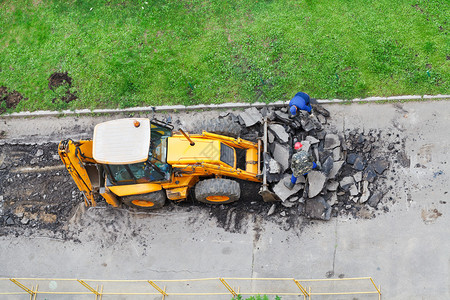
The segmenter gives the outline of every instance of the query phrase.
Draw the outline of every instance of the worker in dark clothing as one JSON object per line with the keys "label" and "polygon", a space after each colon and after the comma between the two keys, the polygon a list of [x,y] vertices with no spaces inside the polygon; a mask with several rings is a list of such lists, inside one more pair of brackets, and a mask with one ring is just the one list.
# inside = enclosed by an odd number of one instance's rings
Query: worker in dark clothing
{"label": "worker in dark clothing", "polygon": [[310,101],[310,96],[307,94],[303,92],[299,92],[290,100],[289,105],[290,114],[293,116],[296,116],[299,110],[303,110],[311,114],[312,113],[312,109]]}
{"label": "worker in dark clothing", "polygon": [[296,142],[294,148],[296,151],[292,157],[291,162],[291,169],[293,173],[289,182],[284,182],[285,186],[290,189],[292,189],[297,181],[297,177],[301,175],[307,175],[307,173],[313,169],[317,168],[317,164],[313,160],[313,158],[309,152],[302,149],[303,145],[299,142]]}

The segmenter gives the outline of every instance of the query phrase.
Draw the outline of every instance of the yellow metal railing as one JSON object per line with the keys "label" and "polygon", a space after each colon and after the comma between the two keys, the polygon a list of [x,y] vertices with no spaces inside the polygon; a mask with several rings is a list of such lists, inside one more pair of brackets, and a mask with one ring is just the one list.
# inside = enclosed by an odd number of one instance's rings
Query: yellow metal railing
{"label": "yellow metal railing", "polygon": [[[376,285],[371,277],[332,279],[306,279],[284,278],[221,278],[184,279],[180,280],[110,280],[88,279],[62,279],[40,278],[0,278],[0,295],[20,295],[29,296],[30,300],[35,300],[38,295],[92,295],[98,300],[104,297],[117,295],[126,296],[161,296],[163,300],[167,297],[175,299],[183,299],[187,297],[212,296],[223,297],[219,299],[230,299],[237,296],[266,295],[270,296],[275,295],[280,296],[283,300],[291,296],[297,298],[302,295],[304,300],[317,299],[334,295],[373,295],[381,300],[381,287]],[[349,286],[344,285],[349,282]]]}

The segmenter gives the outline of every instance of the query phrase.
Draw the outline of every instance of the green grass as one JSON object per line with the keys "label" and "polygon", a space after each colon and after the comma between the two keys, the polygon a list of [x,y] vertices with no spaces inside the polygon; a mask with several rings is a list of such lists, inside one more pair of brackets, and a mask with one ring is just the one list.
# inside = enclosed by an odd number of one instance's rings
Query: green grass
{"label": "green grass", "polygon": [[[317,98],[338,98],[351,99],[357,97],[449,93],[450,72],[449,1],[401,0],[325,0],[231,1],[227,0],[203,1],[87,1],[40,1],[9,0],[0,2],[0,85],[19,92],[29,99],[20,103],[16,110],[95,108],[180,104],[189,105],[202,103],[244,102],[289,100],[297,91],[304,91]],[[60,101],[51,102],[57,96],[48,87],[48,78],[54,72],[67,72],[73,79],[72,91],[77,91],[79,99],[68,104]]]}

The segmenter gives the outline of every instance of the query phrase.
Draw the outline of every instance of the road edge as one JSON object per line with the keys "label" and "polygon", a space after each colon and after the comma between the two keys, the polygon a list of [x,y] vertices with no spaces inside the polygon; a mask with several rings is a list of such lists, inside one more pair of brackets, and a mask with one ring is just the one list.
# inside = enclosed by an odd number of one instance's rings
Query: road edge
{"label": "road edge", "polygon": [[[266,103],[261,102],[249,103],[233,103],[211,104],[202,104],[189,106],[179,105],[155,106],[137,107],[118,109],[96,109],[92,110],[88,109],[66,110],[60,111],[36,111],[32,112],[28,111],[22,112],[16,112],[9,114],[1,115],[0,118],[31,117],[42,117],[68,115],[108,114],[125,113],[136,113],[151,112],[154,110],[155,112],[178,111],[186,111],[212,109],[240,109],[254,107],[260,108],[263,107],[278,107],[288,105],[289,101],[276,101],[278,102]],[[408,95],[402,96],[380,97],[356,98],[351,100],[333,99],[317,99],[317,102],[321,104],[341,104],[373,102],[384,102],[413,101],[444,100],[450,99],[450,95],[442,95]]]}

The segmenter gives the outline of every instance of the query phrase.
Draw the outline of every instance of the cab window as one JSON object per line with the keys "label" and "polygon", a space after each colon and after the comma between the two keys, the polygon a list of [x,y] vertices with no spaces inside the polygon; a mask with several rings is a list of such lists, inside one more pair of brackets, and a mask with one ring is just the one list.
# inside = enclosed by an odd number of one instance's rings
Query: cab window
{"label": "cab window", "polygon": [[151,123],[151,137],[148,160],[147,161],[133,164],[119,165],[105,165],[107,171],[112,181],[116,184],[121,185],[138,183],[168,181],[170,180],[172,171],[171,167],[167,162],[167,138],[171,136],[172,132],[171,129],[163,127],[153,123]]}

